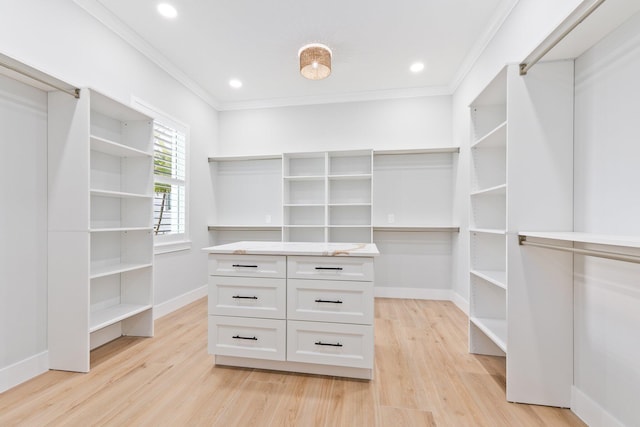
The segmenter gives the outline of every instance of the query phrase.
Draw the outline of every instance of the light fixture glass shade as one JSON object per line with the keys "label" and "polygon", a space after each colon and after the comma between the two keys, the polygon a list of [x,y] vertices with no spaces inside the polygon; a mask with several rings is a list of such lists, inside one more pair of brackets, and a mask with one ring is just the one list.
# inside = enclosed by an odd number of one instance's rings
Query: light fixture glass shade
{"label": "light fixture glass shade", "polygon": [[331,66],[332,52],[327,46],[320,44],[310,44],[302,47],[298,53],[301,73],[305,78],[313,80],[320,80],[328,77],[331,73]]}

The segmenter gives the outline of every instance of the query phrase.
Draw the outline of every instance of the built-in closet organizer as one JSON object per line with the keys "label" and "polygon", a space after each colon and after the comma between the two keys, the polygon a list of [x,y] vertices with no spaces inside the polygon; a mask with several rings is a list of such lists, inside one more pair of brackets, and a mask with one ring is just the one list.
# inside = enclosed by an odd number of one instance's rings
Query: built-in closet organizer
{"label": "built-in closet organizer", "polygon": [[90,89],[81,89],[79,100],[60,92],[49,92],[48,153],[48,344],[51,369],[85,372],[90,370],[89,355],[90,350],[122,335],[153,336],[153,123],[151,118]]}
{"label": "built-in closet organizer", "polygon": [[[384,296],[439,297],[450,287],[452,258],[452,234],[460,230],[453,218],[453,205],[459,148],[455,147],[430,148],[386,150],[354,150],[319,152],[286,153],[282,155],[222,156],[209,158],[213,191],[209,225],[211,244],[217,245],[246,240],[284,241],[375,242],[381,253],[375,264],[378,289],[385,288]],[[423,272],[426,265],[430,272],[428,285]]]}
{"label": "built-in closet organizer", "polygon": [[291,243],[287,242],[238,242],[203,249],[209,254],[209,353],[214,354],[216,364],[371,379],[373,375],[374,346],[373,321],[373,288],[374,280],[373,257],[379,255],[374,244]]}
{"label": "built-in closet organizer", "polygon": [[470,293],[469,349],[471,353],[506,356],[507,372],[506,396],[508,401],[566,407],[570,407],[573,351],[572,342],[572,287],[558,287],[554,278],[572,275],[566,255],[538,259],[545,254],[524,254],[519,246],[518,230],[564,230],[572,228],[573,150],[573,61],[539,63],[525,76],[520,76],[517,64],[505,67],[471,104],[472,141],[471,146],[470,245]]}

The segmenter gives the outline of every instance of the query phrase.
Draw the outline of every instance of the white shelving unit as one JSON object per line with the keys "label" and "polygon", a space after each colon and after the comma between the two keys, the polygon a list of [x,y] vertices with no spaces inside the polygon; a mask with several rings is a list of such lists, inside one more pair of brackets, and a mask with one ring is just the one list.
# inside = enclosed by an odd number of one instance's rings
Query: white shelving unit
{"label": "white shelving unit", "polygon": [[282,235],[282,155],[263,155],[259,156],[221,156],[209,158],[213,193],[212,204],[209,210],[208,228],[210,232],[211,244],[221,244],[244,240],[280,240]]}
{"label": "white shelving unit", "polygon": [[309,153],[285,153],[283,159],[283,241],[336,242],[370,243],[372,239],[371,220],[372,194],[372,150],[367,150],[350,151]]}
{"label": "white shelving unit", "polygon": [[83,89],[79,100],[54,92],[49,93],[49,307],[48,332],[50,367],[54,369],[89,372],[89,350],[122,335],[153,336],[153,164],[152,119],[91,89]]}
{"label": "white shelving unit", "polygon": [[[471,104],[472,141],[471,145],[470,242],[470,293],[469,348],[472,353],[507,356],[507,401],[567,407],[570,403],[572,344],[572,332],[566,326],[567,318],[571,318],[571,304],[565,292],[556,290],[550,281],[537,280],[542,276],[563,268],[563,262],[551,262],[548,271],[531,273],[531,260],[522,254],[518,245],[518,230],[523,228],[565,229],[572,226],[572,177],[573,62],[540,63],[526,76],[520,76],[516,65],[505,67]],[[529,286],[532,275],[536,276],[536,287]]]}
{"label": "white shelving unit", "polygon": [[471,175],[470,234],[471,255],[470,266],[470,318],[469,343],[471,352],[504,356],[507,352],[507,297],[506,252],[507,212],[506,208],[507,176],[507,68],[500,73],[474,102],[471,107],[472,122],[471,165]]}

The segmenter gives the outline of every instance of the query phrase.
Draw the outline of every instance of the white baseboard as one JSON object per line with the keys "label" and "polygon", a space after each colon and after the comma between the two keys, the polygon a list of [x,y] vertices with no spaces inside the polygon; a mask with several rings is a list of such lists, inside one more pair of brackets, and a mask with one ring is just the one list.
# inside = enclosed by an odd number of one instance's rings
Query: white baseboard
{"label": "white baseboard", "polygon": [[589,426],[592,427],[624,427],[624,424],[619,421],[596,402],[576,387],[572,385],[571,396],[571,410]]}
{"label": "white baseboard", "polygon": [[48,371],[49,369],[49,360],[48,351],[43,352],[35,355],[6,367],[0,369],[0,393],[1,393],[26,381]]}
{"label": "white baseboard", "polygon": [[203,297],[207,296],[207,284],[201,287],[174,298],[168,301],[155,305],[153,311],[154,319],[160,318],[170,313]]}
{"label": "white baseboard", "polygon": [[468,316],[469,314],[469,304],[468,300],[464,299],[461,295],[454,291],[451,291],[452,295],[451,301],[462,311]]}
{"label": "white baseboard", "polygon": [[374,287],[374,296],[378,298],[389,298],[412,299],[437,300],[444,300],[453,302],[457,307],[467,315],[469,312],[469,303],[462,296],[450,289],[427,289],[417,288],[395,287]]}

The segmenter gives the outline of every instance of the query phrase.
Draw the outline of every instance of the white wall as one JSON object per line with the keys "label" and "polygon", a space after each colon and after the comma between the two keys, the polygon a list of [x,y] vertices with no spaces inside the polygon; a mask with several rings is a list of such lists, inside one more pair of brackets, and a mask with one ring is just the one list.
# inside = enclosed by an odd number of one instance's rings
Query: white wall
{"label": "white wall", "polygon": [[429,147],[439,147],[452,146],[451,131],[451,96],[437,96],[415,98],[359,102],[232,111],[219,112],[220,126],[218,155],[264,154],[307,151],[345,150],[362,148],[371,149]]}
{"label": "white wall", "polygon": [[29,357],[46,351],[47,261],[47,100],[45,92],[0,76],[0,123],[2,159],[0,170],[0,181],[2,185],[0,204],[0,392],[7,380],[2,369]]}
{"label": "white wall", "polygon": [[[574,218],[576,231],[640,236],[640,142],[638,129],[640,85],[640,13],[576,60],[574,191]],[[575,294],[575,386],[625,425],[640,425],[640,409],[637,404],[640,393],[640,290],[640,265],[590,257],[575,256],[574,290]]]}
{"label": "white wall", "polygon": [[[20,1],[0,0],[0,52],[66,81],[81,87],[88,86],[129,105],[134,96],[161,111],[190,126],[190,232],[193,243],[190,250],[156,256],[155,279],[155,303],[160,304],[206,285],[206,257],[199,249],[209,244],[206,228],[207,204],[205,194],[209,194],[211,187],[207,159],[210,150],[216,150],[217,132],[217,112],[96,20],[70,0],[24,0]],[[37,326],[11,320],[12,336],[1,335],[2,348],[11,348],[13,359],[26,358],[46,347],[46,302],[46,290],[41,283],[44,277],[35,276],[27,280],[32,291],[12,296],[10,302],[13,307],[31,306]],[[26,159],[31,152],[31,146],[16,145],[19,154]],[[46,188],[42,196],[30,202],[46,209]],[[29,239],[34,250],[45,243],[40,237]],[[12,284],[3,279],[1,285],[3,290]],[[3,144],[10,141],[3,136]],[[1,223],[2,229],[4,235],[5,223]],[[0,369],[6,366],[2,359]]]}

